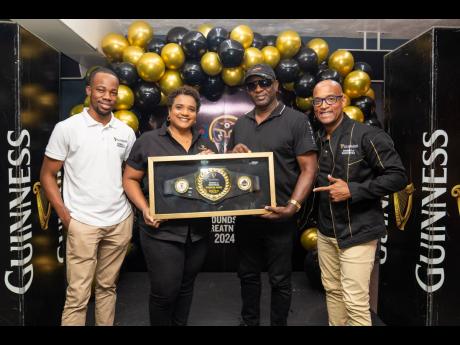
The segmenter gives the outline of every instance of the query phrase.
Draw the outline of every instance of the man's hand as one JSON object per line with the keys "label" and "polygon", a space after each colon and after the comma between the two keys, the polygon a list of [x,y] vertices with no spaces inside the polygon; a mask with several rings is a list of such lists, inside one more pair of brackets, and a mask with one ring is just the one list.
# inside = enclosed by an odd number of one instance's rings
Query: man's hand
{"label": "man's hand", "polygon": [[70,223],[71,219],[70,212],[67,210],[64,215],[62,219],[61,220],[65,229],[68,230],[69,228]]}
{"label": "man's hand", "polygon": [[275,207],[267,206],[266,205],[265,210],[271,211],[271,212],[267,214],[261,215],[261,219],[262,218],[270,220],[277,220],[290,218],[296,213],[297,209],[294,205],[290,204],[286,205],[288,206],[280,207]]}
{"label": "man's hand", "polygon": [[153,226],[151,227],[157,228],[161,225],[160,224],[166,221],[166,219],[154,219],[150,214],[150,212],[148,208],[146,208],[143,210],[143,214],[144,222],[149,226]]}
{"label": "man's hand", "polygon": [[238,144],[233,148],[232,153],[250,153],[251,151],[246,145],[239,143],[241,144]]}
{"label": "man's hand", "polygon": [[345,201],[350,198],[351,198],[351,194],[348,185],[344,180],[332,177],[331,175],[328,175],[328,180],[332,184],[328,186],[318,187],[313,189],[313,192],[328,192],[330,198],[332,202],[338,202]]}

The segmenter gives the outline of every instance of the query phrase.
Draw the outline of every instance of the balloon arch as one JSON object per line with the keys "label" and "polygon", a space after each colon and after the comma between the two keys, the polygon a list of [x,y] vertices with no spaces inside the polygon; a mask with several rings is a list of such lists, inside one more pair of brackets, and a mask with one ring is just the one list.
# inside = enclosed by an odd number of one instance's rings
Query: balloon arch
{"label": "balloon arch", "polygon": [[[301,111],[308,112],[312,109],[312,91],[317,82],[328,79],[334,79],[342,85],[347,102],[344,111],[351,117],[361,122],[379,125],[375,111],[375,96],[371,86],[372,69],[368,63],[355,61],[350,51],[340,49],[329,54],[329,48],[325,39],[315,38],[304,44],[296,31],[284,31],[275,36],[263,36],[246,25],[238,25],[230,31],[222,27],[214,27],[204,24],[193,30],[182,27],[173,27],[163,40],[154,36],[153,28],[144,21],[135,21],[130,25],[126,36],[118,33],[109,33],[102,39],[101,46],[109,65],[119,77],[121,83],[114,114],[137,131],[139,127],[139,120],[136,113],[151,113],[157,107],[166,105],[167,95],[173,90],[185,84],[197,87],[202,95],[211,101],[218,101],[227,87],[240,87],[246,70],[255,64],[266,63],[273,67],[281,85],[280,92],[290,100],[291,105]],[[71,115],[79,112],[90,103],[88,98],[84,104],[78,104],[71,111]],[[92,66],[88,71],[87,77],[96,66]]]}

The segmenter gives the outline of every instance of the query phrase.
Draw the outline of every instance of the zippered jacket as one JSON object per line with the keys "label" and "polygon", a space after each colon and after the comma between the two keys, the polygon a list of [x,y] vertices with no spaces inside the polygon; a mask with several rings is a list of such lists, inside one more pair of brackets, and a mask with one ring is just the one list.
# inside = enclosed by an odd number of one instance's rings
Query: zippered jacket
{"label": "zippered jacket", "polygon": [[[341,202],[333,202],[329,200],[334,233],[341,249],[364,243],[382,237],[386,232],[381,202],[383,196],[402,190],[407,185],[407,178],[404,167],[399,156],[394,147],[391,137],[382,129],[357,122],[344,115],[343,121],[331,135],[329,144],[333,159],[332,176],[344,180],[348,184],[351,195],[351,199]],[[323,128],[317,134],[317,143],[320,148],[320,160],[325,132]],[[320,198],[316,197],[316,201]]]}

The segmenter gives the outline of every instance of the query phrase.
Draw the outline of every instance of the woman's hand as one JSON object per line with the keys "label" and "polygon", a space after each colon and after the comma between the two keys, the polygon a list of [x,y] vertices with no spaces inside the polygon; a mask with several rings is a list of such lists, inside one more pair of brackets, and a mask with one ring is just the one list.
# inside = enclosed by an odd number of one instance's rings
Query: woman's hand
{"label": "woman's hand", "polygon": [[150,212],[148,208],[143,209],[143,213],[144,223],[145,221],[146,225],[151,226],[155,228],[157,228],[161,225],[160,224],[166,221],[166,219],[154,219],[150,214]]}

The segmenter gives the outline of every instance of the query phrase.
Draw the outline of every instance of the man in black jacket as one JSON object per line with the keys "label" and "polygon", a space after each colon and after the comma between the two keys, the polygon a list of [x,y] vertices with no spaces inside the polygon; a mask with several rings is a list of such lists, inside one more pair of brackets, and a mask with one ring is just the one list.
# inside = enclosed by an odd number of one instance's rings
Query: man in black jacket
{"label": "man in black jacket", "polygon": [[403,189],[407,183],[405,171],[391,138],[381,129],[365,125],[350,119],[342,110],[345,104],[345,99],[340,84],[332,80],[326,80],[316,84],[313,95],[314,114],[323,126],[318,135],[317,141],[320,151],[318,162],[318,176],[315,189],[318,206],[318,253],[322,282],[325,289],[329,321],[329,325],[371,325],[369,298],[369,285],[378,239],[384,235],[386,231],[380,198]]}

